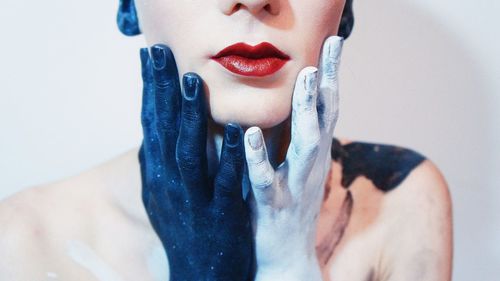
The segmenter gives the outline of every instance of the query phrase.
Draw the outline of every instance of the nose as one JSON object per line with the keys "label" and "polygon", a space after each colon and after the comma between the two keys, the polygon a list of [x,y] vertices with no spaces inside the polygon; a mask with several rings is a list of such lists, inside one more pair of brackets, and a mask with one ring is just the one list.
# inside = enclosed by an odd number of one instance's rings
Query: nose
{"label": "nose", "polygon": [[282,0],[239,0],[241,1],[235,0],[219,0],[219,3],[224,14],[229,15],[233,14],[239,11],[245,9],[249,12],[256,16],[263,12],[268,13],[272,15],[278,15],[280,10],[279,3]]}

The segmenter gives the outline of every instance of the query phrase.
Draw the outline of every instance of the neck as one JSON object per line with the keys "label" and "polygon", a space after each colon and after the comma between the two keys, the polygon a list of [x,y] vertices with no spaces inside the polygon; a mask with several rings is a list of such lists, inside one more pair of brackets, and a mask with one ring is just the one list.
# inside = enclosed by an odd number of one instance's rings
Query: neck
{"label": "neck", "polygon": [[[262,130],[264,136],[269,159],[273,167],[276,167],[284,161],[290,140],[290,119],[288,119],[278,125],[271,128]],[[223,127],[210,120],[209,124],[207,144],[207,151],[209,167],[209,170],[218,166],[217,164],[220,158],[224,131]],[[245,132],[248,127],[244,127],[243,129]],[[215,171],[210,171],[212,176]]]}
{"label": "neck", "polygon": [[[149,228],[149,222],[141,199],[142,185],[140,177],[140,168],[138,160],[138,149],[135,149],[115,160],[123,167],[122,173],[120,173],[123,178],[122,184],[114,184],[110,185],[110,189],[112,199],[120,210],[135,221]],[[287,120],[277,126],[263,131],[270,161],[274,168],[284,161],[290,140],[290,122]],[[223,134],[223,127],[210,121],[208,130],[207,143],[207,155],[209,171],[209,175],[214,175],[218,166],[222,146]],[[248,180],[244,178],[244,195],[248,189]]]}

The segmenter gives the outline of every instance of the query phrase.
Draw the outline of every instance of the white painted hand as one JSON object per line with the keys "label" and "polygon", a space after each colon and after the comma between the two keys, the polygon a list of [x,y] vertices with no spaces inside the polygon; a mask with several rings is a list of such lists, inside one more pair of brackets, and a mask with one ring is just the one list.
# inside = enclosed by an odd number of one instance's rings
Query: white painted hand
{"label": "white painted hand", "polygon": [[338,78],[337,74],[343,42],[341,37],[333,36],[325,40],[322,51],[319,70],[315,67],[306,67],[299,73],[295,86],[292,105],[292,129],[291,142],[284,162],[274,171],[269,161],[262,132],[258,127],[249,128],[245,134],[245,148],[249,177],[252,188],[252,211],[255,236],[257,267],[256,280],[261,281],[267,280],[312,281],[321,280],[321,274],[315,250],[317,219],[323,198],[325,181],[331,165],[330,152],[334,128],[338,117]]}

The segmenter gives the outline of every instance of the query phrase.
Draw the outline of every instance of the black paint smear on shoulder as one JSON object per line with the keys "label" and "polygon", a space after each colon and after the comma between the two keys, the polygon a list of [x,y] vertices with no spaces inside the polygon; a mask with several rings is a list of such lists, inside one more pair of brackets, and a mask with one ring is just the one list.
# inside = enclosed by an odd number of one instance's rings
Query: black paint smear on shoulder
{"label": "black paint smear on shoulder", "polygon": [[425,157],[415,151],[395,146],[355,142],[343,145],[335,138],[333,140],[331,155],[333,160],[341,164],[343,169],[341,185],[345,188],[349,188],[355,179],[360,176],[364,176],[373,182],[376,187],[382,191],[387,192],[395,188],[402,183],[412,170],[425,160]]}

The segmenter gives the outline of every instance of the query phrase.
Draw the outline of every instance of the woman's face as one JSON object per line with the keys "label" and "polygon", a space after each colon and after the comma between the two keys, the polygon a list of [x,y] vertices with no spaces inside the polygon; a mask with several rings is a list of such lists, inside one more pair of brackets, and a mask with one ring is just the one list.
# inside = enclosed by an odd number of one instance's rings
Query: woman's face
{"label": "woman's face", "polygon": [[[236,122],[243,126],[258,126],[264,129],[275,126],[287,119],[290,113],[293,89],[298,71],[307,66],[316,66],[324,39],[337,33],[345,0],[153,0],[136,0],[140,26],[149,46],[161,43],[169,46],[174,53],[179,71],[181,75],[187,72],[196,72],[203,78],[207,86],[207,96],[213,120],[220,124]],[[263,42],[268,42],[285,54],[288,58],[265,52],[269,49],[263,48],[257,54],[239,53],[230,53],[218,59],[212,58],[227,47],[239,43],[255,46]]]}

